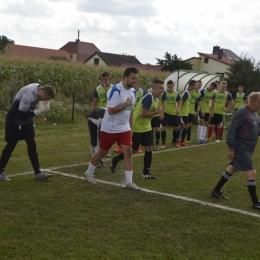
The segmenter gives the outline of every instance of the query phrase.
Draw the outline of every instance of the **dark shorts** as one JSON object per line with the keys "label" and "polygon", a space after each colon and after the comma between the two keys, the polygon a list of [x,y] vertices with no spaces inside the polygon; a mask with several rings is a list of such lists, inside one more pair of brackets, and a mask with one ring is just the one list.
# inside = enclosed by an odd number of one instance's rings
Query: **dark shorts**
{"label": "dark shorts", "polygon": [[200,111],[198,115],[199,119],[199,120],[204,119],[205,122],[209,122],[210,118],[210,113],[204,113],[206,114],[204,116],[202,116]]}
{"label": "dark shorts", "polygon": [[151,123],[152,128],[156,127],[160,127],[161,121],[163,120],[159,119],[159,115],[158,117],[153,117]]}
{"label": "dark shorts", "polygon": [[210,124],[213,125],[220,125],[224,122],[223,121],[224,116],[220,114],[214,114],[213,118],[210,119]]}
{"label": "dark shorts", "polygon": [[194,114],[190,114],[188,115],[189,123],[193,123],[194,118]]}
{"label": "dark shorts", "polygon": [[164,113],[164,117],[162,121],[162,126],[169,126],[167,125],[175,126],[175,127],[179,126],[179,122],[178,117],[177,115],[171,115],[167,113]]}
{"label": "dark shorts", "polygon": [[152,131],[148,131],[148,132],[139,133],[133,132],[132,139],[132,149],[137,151],[141,143],[142,146],[152,146],[153,144],[153,138]]}
{"label": "dark shorts", "polygon": [[91,144],[94,147],[98,146],[97,145],[97,141],[99,137],[100,139],[100,136],[98,136],[97,125],[95,125],[92,121],[88,120],[88,126],[90,134]]}
{"label": "dark shorts", "polygon": [[252,154],[250,151],[246,150],[240,150],[237,152],[235,152],[234,157],[232,161],[230,161],[230,165],[233,165],[234,167],[234,171],[246,171],[253,170],[255,169],[253,163],[252,158]]}
{"label": "dark shorts", "polygon": [[189,117],[187,116],[180,116],[178,117],[179,119],[179,123],[183,125],[184,124],[188,124],[189,122]]}
{"label": "dark shorts", "polygon": [[19,125],[13,124],[8,121],[6,121],[5,130],[5,141],[8,142],[16,142],[20,140],[28,140],[34,138],[35,134],[34,130],[33,121],[31,121],[25,124],[21,125]]}

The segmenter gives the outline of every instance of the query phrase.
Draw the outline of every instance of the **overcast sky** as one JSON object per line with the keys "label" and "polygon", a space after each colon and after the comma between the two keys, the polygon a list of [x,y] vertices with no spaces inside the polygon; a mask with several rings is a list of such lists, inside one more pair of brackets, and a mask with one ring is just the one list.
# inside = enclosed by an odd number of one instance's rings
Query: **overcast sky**
{"label": "overcast sky", "polygon": [[260,0],[220,0],[216,1],[202,0],[167,0],[134,0],[128,1],[116,0],[1,0],[0,11],[0,35],[4,35],[13,40],[16,44],[30,46],[54,49],[58,49],[70,41],[75,41],[78,36],[78,30],[80,30],[80,41],[94,43],[102,52],[135,55],[141,63],[157,64],[156,58],[163,58],[166,51],[183,59],[187,59],[191,57],[198,57],[198,52],[211,53],[214,45],[231,50],[239,56],[243,53],[255,58],[256,61],[260,60]]}

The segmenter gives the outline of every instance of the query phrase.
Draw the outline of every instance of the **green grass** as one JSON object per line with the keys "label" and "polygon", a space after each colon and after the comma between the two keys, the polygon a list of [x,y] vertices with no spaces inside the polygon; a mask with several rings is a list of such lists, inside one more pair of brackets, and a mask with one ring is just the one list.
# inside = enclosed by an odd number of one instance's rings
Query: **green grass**
{"label": "green grass", "polygon": [[[166,152],[153,152],[152,173],[157,176],[158,180],[145,180],[141,178],[143,159],[142,155],[134,156],[134,182],[144,190],[140,192],[134,192],[123,188],[124,179],[123,164],[119,163],[116,174],[112,174],[108,168],[110,158],[104,159],[108,167],[96,170],[96,179],[103,181],[90,186],[82,177],[90,158],[88,131],[86,121],[79,124],[57,125],[45,125],[36,127],[36,138],[41,167],[55,171],[53,178],[45,181],[34,181],[32,173],[21,175],[16,173],[32,172],[24,142],[20,142],[13,154],[6,169],[6,174],[11,177],[11,182],[1,182],[0,192],[1,196],[0,259],[110,259],[244,259],[260,259],[259,240],[260,219],[252,214],[260,216],[259,212],[253,210],[247,190],[245,173],[237,173],[223,188],[224,193],[229,197],[231,201],[218,201],[210,197],[210,192],[227,166],[226,147],[225,142],[202,145],[193,144],[188,148],[174,148],[170,147],[170,128],[168,131]],[[258,173],[260,169],[258,157],[260,147],[258,145],[254,154],[254,161]],[[212,204],[247,212],[247,215],[211,206]],[[0,135],[0,149],[4,148],[3,131]],[[196,201],[187,201],[170,195],[183,196]],[[194,140],[197,126],[192,128]],[[110,181],[122,186],[110,185]],[[203,206],[200,202],[210,203]],[[71,177],[63,175],[68,173]]]}

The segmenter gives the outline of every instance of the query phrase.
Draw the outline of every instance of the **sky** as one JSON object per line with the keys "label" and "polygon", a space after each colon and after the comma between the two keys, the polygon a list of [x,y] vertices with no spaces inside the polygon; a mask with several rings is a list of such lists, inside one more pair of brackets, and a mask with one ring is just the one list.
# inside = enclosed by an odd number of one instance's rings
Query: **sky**
{"label": "sky", "polygon": [[216,1],[202,0],[180,0],[176,1],[164,0],[133,0],[129,1],[115,0],[1,0],[0,11],[0,35],[4,35],[16,42],[14,44],[53,49],[59,49],[68,42],[77,40],[79,31],[79,39],[84,42],[90,42],[96,45],[102,52],[133,55],[143,64],[149,63],[154,65],[158,62],[156,58],[163,59],[166,52],[176,55],[184,60],[193,57],[199,57],[198,52],[211,54],[215,45],[225,49],[229,49],[239,56],[244,55],[254,58],[256,63],[260,60],[260,0],[220,0]]}

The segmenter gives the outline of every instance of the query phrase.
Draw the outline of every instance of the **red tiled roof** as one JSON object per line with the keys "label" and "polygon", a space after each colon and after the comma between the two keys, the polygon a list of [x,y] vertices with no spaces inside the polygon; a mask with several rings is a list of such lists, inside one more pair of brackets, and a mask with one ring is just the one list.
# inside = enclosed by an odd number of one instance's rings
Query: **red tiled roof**
{"label": "red tiled roof", "polygon": [[222,55],[222,59],[218,59],[218,55],[214,54],[210,54],[202,53],[198,52],[199,55],[207,57],[220,62],[228,65],[232,65],[234,61],[234,60],[227,58],[223,56]]}
{"label": "red tiled roof", "polygon": [[137,64],[123,63],[120,67],[126,68],[132,66],[130,67],[134,67],[140,70],[152,71],[157,72],[161,71],[163,67],[164,66],[154,65],[149,65]]}
{"label": "red tiled roof", "polygon": [[93,43],[83,42],[77,40],[76,42],[69,42],[59,49],[61,50],[65,50],[69,53],[89,54],[92,54],[97,51],[100,51]]}
{"label": "red tiled roof", "polygon": [[61,50],[48,49],[36,47],[25,46],[8,43],[7,42],[6,48],[10,48],[9,49],[13,57],[19,57],[38,58],[48,58],[51,56],[64,57],[69,60],[71,60],[69,53],[67,51]]}

